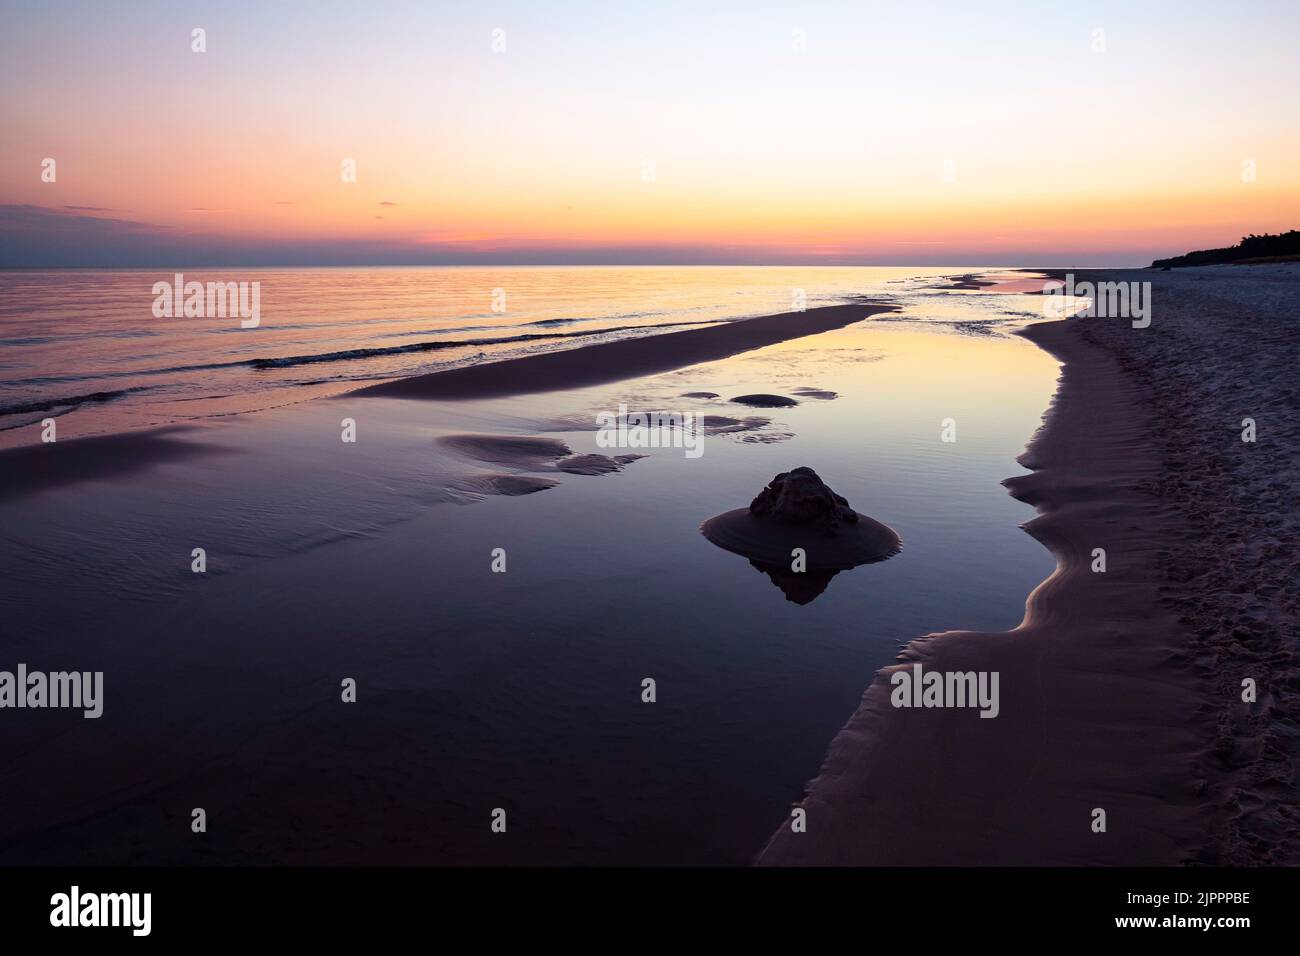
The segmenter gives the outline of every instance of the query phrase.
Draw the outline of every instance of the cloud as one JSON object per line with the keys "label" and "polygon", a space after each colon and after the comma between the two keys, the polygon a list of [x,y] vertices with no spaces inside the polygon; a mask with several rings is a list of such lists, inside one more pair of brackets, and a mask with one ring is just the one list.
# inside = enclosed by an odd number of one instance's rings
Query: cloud
{"label": "cloud", "polygon": [[0,205],[0,267],[38,268],[51,267],[180,267],[321,266],[509,264],[533,265],[642,263],[671,264],[711,261],[746,263],[761,260],[762,251],[683,246],[613,246],[534,248],[483,237],[471,244],[459,240],[370,239],[272,239],[232,236],[122,219],[81,215],[60,209],[29,205]]}
{"label": "cloud", "polygon": [[[810,264],[833,265],[969,265],[974,259],[969,249],[947,247],[942,253],[930,246],[900,247],[896,253],[851,248],[827,250],[711,244],[603,244],[526,245],[507,237],[479,236],[471,238],[451,236],[322,239],[224,235],[199,227],[180,228],[113,217],[84,215],[80,211],[21,204],[0,205],[0,267],[21,268],[79,267],[88,268],[208,268],[418,265],[719,265]],[[1044,265],[1067,265],[1089,255],[1066,249],[1048,257],[1032,248],[1005,250],[1002,259]],[[1106,261],[1124,262],[1112,254]]]}
{"label": "cloud", "polygon": [[82,215],[79,209],[68,210],[23,204],[0,205],[0,266],[23,267],[130,264],[136,254],[164,256],[168,245],[176,241],[176,231],[170,227],[110,217]]}
{"label": "cloud", "polygon": [[381,201],[378,203],[380,206],[393,207],[398,205],[398,203],[390,201]]}

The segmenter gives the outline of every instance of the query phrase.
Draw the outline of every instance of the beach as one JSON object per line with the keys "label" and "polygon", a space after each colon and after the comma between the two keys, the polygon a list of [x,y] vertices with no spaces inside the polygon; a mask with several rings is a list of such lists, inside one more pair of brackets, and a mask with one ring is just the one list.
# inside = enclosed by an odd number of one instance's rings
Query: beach
{"label": "beach", "polygon": [[[577,864],[748,865],[1158,864],[1287,861],[1289,711],[1285,702],[1296,595],[1285,464],[1295,436],[1285,365],[1295,305],[1286,266],[1274,271],[1131,272],[1121,278],[1154,282],[1155,318],[1146,330],[1109,318],[1039,322],[1041,280],[990,271],[862,289],[860,300],[391,376],[377,387],[344,368],[326,394],[249,414],[193,416],[163,426],[1,451],[9,619],[0,631],[9,666],[104,672],[103,715],[94,720],[16,711],[0,779],[12,796],[0,842],[3,863]],[[699,530],[798,466],[809,466],[857,511],[888,526],[902,541],[867,566],[833,566],[812,586],[711,543]],[[972,709],[892,708],[888,676],[916,663],[940,671],[998,672],[1000,697],[993,720]],[[699,417],[702,448],[603,448],[594,423],[621,410],[671,409]],[[1237,402],[1250,401],[1260,438],[1241,460]],[[213,823],[207,839],[190,839],[189,815],[201,806]],[[1244,311],[1269,348],[1233,336]],[[1259,704],[1239,705],[1241,675],[1258,680]],[[508,840],[486,826],[494,807],[510,812]],[[807,812],[805,833],[782,824],[793,803]],[[339,700],[342,679],[356,680],[356,704]],[[1106,549],[1106,572],[1091,571],[1096,547]],[[1091,830],[1095,808],[1106,810],[1106,833]]]}
{"label": "beach", "polygon": [[9,933],[237,940],[264,926],[298,943],[427,933],[430,887],[459,914],[498,908],[497,885],[529,881],[514,923],[562,912],[606,937],[603,893],[661,923],[683,896],[713,910],[729,879],[760,880],[778,906],[897,901],[930,903],[941,918],[872,920],[910,945],[1128,936],[1288,930],[1288,872],[1300,863],[1300,166],[1297,157],[1300,5],[1120,4],[647,4],[222,3],[173,17],[152,4],[15,2],[3,12],[0,187],[0,878],[0,921]]}
{"label": "beach", "polygon": [[[1293,362],[1297,347],[1295,266],[1151,272],[1075,273],[1098,281],[1151,281],[1155,306],[1151,327],[1135,330],[1126,318],[1079,318],[1030,326],[1023,334],[1062,360],[1061,384],[1043,425],[1020,461],[1034,473],[1007,482],[1009,491],[1040,511],[1025,529],[1053,551],[1059,567],[1030,597],[1022,625],[1005,633],[947,631],[915,640],[872,683],[800,804],[810,820],[806,834],[779,828],[758,858],[766,865],[1295,865],[1295,706],[1285,691],[1295,681],[1296,549],[1294,450],[1298,435]],[[937,671],[999,671],[1003,693],[999,720],[985,722],[966,710],[904,710],[889,705],[889,677],[916,662]],[[1243,417],[1268,423],[1268,441],[1243,442]],[[1242,702],[1245,678],[1261,688],[1256,703]],[[1095,548],[1106,551],[1105,573],[1095,571]],[[1093,827],[1097,808],[1106,813],[1105,831]]]}

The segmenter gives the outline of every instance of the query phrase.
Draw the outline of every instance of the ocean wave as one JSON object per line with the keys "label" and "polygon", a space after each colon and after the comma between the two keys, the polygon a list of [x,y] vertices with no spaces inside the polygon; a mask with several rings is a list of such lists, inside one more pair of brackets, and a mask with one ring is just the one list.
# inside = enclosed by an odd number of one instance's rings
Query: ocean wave
{"label": "ocean wave", "polygon": [[[471,339],[434,340],[397,346],[362,347],[326,353],[245,359],[125,370],[96,372],[90,377],[98,379],[133,378],[191,372],[239,368],[271,370],[318,363],[357,360],[380,356],[555,339],[590,337],[618,332],[650,330],[681,326],[698,326],[717,323],[723,319],[695,322],[669,323],[655,325],[610,327],[586,332],[523,333],[518,335]],[[60,375],[13,380],[7,384],[21,386],[42,386],[84,380],[87,375]],[[114,392],[95,393],[115,397],[137,389],[127,389]]]}
{"label": "ocean wave", "polygon": [[[520,329],[532,327],[556,327],[573,324],[643,318],[655,314],[646,312],[631,312],[616,315],[544,319],[507,325],[502,324],[462,326],[450,328],[424,329],[395,332],[385,337],[408,337],[418,335],[460,334],[469,332],[498,331],[505,329]],[[619,328],[662,328],[706,324],[723,320],[700,319],[691,321],[655,323],[643,325],[618,327]]]}
{"label": "ocean wave", "polygon": [[0,405],[0,416],[14,415],[53,410],[59,408],[112,401],[132,393],[147,390],[147,385],[132,388],[45,399],[30,402],[6,405]]}

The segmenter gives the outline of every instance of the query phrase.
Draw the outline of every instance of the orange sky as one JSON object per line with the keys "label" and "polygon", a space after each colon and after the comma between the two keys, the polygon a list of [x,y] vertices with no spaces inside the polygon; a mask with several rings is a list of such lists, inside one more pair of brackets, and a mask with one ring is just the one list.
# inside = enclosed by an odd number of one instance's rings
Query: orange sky
{"label": "orange sky", "polygon": [[[1125,4],[1099,4],[1084,13],[1007,3],[1003,16],[977,15],[955,2],[870,12],[839,4],[758,5],[748,15],[703,14],[686,4],[617,10],[580,4],[549,16],[517,3],[449,12],[396,4],[307,15],[308,7],[228,4],[181,11],[163,3],[21,12],[0,45],[10,68],[0,103],[7,147],[0,159],[0,203],[41,208],[21,221],[39,240],[80,229],[78,250],[129,242],[127,233],[261,250],[321,244],[476,254],[496,251],[687,248],[698,261],[740,250],[763,259],[1010,263],[1026,261],[1129,262],[1300,225],[1300,111],[1295,104],[1297,12],[1288,4],[1264,4],[1239,18],[1182,4],[1133,11]],[[191,51],[194,26],[206,30],[206,51]],[[57,160],[56,182],[40,179],[46,157]],[[346,158],[356,159],[356,182],[340,176]],[[102,227],[81,218],[120,220],[137,225]],[[493,30],[504,30],[505,50],[493,50]]]}

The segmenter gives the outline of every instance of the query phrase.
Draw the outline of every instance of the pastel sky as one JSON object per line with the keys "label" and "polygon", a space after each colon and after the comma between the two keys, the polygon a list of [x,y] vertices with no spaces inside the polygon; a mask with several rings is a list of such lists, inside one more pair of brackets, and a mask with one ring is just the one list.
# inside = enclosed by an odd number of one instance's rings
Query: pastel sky
{"label": "pastel sky", "polygon": [[[684,3],[580,2],[33,2],[0,4],[0,265],[398,264],[468,262],[717,262],[1035,265],[1147,264],[1153,257],[1235,242],[1242,234],[1300,228],[1300,3],[966,2]],[[190,51],[195,27],[206,30],[206,53]],[[341,181],[346,158],[356,159],[357,182]],[[57,161],[55,182],[41,181],[46,157]],[[493,30],[504,30],[505,50],[493,50]],[[1254,161],[1255,181],[1242,181],[1246,160]]]}

